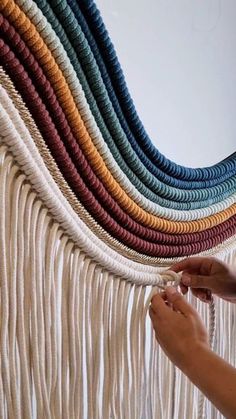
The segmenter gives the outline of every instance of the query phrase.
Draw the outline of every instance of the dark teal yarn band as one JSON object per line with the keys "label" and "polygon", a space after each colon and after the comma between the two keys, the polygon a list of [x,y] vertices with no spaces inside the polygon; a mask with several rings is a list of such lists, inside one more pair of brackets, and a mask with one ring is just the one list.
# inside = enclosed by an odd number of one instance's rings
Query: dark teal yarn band
{"label": "dark teal yarn band", "polygon": [[[111,150],[114,157],[122,169],[121,163],[118,159],[116,143],[121,143],[123,147],[122,151],[131,166],[131,168],[145,185],[155,193],[159,195],[163,198],[171,199],[177,201],[189,203],[193,201],[205,201],[204,206],[208,205],[211,199],[218,203],[219,195],[224,197],[229,196],[229,190],[235,187],[235,179],[231,178],[226,182],[213,188],[193,191],[190,184],[190,190],[181,190],[170,188],[166,185],[162,183],[150,174],[143,165],[139,166],[139,161],[136,154],[128,146],[129,144],[125,136],[122,137],[122,131],[116,133],[114,126],[109,126],[110,130],[114,129],[110,136],[108,130],[104,131],[105,125],[101,126],[102,119],[97,111],[96,113],[97,121],[100,129]],[[49,1],[53,9],[67,33],[82,65],[85,73],[90,82],[92,92],[96,95],[101,102],[100,111],[102,107],[103,114],[106,118],[106,122],[111,119],[110,107],[107,112],[108,95],[102,82],[101,77],[87,42],[72,12],[66,2]],[[135,186],[149,199],[154,200],[142,190],[138,187],[136,182],[130,176],[127,172],[127,166],[123,170]],[[88,96],[88,87],[83,86]],[[77,73],[80,80],[85,78]],[[157,202],[163,205],[163,200],[161,203],[159,198]],[[196,207],[199,208],[199,202]],[[79,70],[77,65],[77,72]],[[169,206],[164,203],[165,206]]]}
{"label": "dark teal yarn band", "polygon": [[[112,148],[113,155],[120,166],[127,175],[131,181],[142,194],[147,198],[167,208],[184,209],[182,210],[191,209],[203,208],[208,206],[208,201],[180,203],[176,202],[171,202],[156,195],[142,184],[125,163],[110,135],[100,115],[100,113],[87,82],[86,78],[78,60],[75,52],[63,28],[46,0],[35,0],[45,16],[52,26],[58,36],[66,51],[82,85],[86,95],[86,98],[89,99],[89,104],[93,114],[94,114],[98,117],[95,119],[99,121],[99,126],[103,135],[105,135]],[[225,196],[221,195],[219,197],[211,200],[211,204],[218,202],[218,199],[222,200]],[[228,191],[230,195],[234,192],[234,188]]]}
{"label": "dark teal yarn band", "polygon": [[177,165],[164,157],[154,146],[148,136],[137,114],[131,97],[129,93],[121,67],[118,60],[113,46],[98,10],[93,0],[78,0],[77,2],[84,14],[87,23],[96,40],[107,69],[112,81],[115,90],[125,116],[130,127],[137,141],[151,160],[166,173],[181,179],[190,180],[204,180],[217,179],[228,174],[233,170],[235,174],[236,153],[219,163],[213,166],[205,168],[193,169]]}
{"label": "dark teal yarn band", "polygon": [[128,140],[139,158],[148,170],[159,180],[168,185],[179,188],[188,189],[195,189],[211,187],[216,185],[235,174],[235,168],[226,173],[222,176],[218,178],[201,181],[202,180],[192,181],[191,182],[185,180],[173,178],[159,169],[159,167],[155,166],[152,161],[148,158],[135,139],[125,118],[112,85],[112,82],[107,70],[103,59],[96,42],[85,18],[76,0],[68,0],[68,3],[72,9],[77,20],[83,31],[92,51],[95,58],[112,104],[120,123],[126,135]]}

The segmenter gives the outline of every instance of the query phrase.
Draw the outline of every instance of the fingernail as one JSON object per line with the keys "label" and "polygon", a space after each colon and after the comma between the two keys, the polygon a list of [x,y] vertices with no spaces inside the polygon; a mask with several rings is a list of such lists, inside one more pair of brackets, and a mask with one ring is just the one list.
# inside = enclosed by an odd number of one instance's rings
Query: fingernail
{"label": "fingernail", "polygon": [[167,290],[169,294],[172,295],[176,294],[177,292],[176,288],[175,288],[171,286],[170,286],[166,288],[166,292]]}
{"label": "fingernail", "polygon": [[191,281],[191,277],[188,275],[184,274],[181,279],[182,283],[187,286],[190,286]]}

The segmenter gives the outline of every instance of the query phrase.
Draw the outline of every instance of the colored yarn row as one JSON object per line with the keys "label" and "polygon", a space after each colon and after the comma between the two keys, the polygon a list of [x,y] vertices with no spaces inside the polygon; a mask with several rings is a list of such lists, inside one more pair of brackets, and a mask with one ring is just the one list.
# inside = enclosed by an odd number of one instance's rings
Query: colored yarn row
{"label": "colored yarn row", "polygon": [[[14,0],[2,0],[0,4],[0,79],[2,87],[19,111],[25,108],[23,120],[26,126],[31,115],[43,141],[37,144],[47,166],[53,162],[62,182],[73,195],[73,202],[79,205],[81,217],[92,230],[118,252],[139,261],[147,259],[152,262],[157,258],[173,258],[196,254],[212,249],[234,236],[236,231],[236,153],[212,167],[195,169],[187,168],[170,161],[159,152],[151,142],[137,114],[113,46],[94,2],[90,0]],[[44,151],[49,151],[49,161]],[[74,207],[68,195],[68,202]]]}

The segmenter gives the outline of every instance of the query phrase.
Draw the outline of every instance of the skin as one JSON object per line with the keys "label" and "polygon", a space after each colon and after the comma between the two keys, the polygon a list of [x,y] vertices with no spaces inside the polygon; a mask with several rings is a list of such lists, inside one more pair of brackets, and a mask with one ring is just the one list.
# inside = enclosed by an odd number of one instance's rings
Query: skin
{"label": "skin", "polygon": [[[174,287],[167,287],[165,291],[153,297],[150,305],[149,312],[157,341],[171,361],[186,374],[189,378],[206,396],[227,419],[236,419],[236,369],[210,350],[207,331],[198,313]],[[212,293],[228,301],[236,302],[236,275],[230,267],[214,258],[199,258],[193,257],[176,264],[170,268],[176,272],[183,272],[181,283],[181,291],[185,295],[190,288],[195,296],[206,302],[210,301]]]}

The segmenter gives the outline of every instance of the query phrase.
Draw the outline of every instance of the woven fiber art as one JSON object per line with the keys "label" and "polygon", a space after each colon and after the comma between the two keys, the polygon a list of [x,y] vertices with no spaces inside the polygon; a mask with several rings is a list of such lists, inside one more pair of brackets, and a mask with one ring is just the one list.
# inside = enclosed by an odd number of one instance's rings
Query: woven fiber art
{"label": "woven fiber art", "polygon": [[[213,255],[236,266],[236,153],[214,166],[194,169],[181,166],[169,160],[153,145],[137,114],[115,51],[96,5],[92,0],[0,0],[0,314],[0,419],[114,419],[198,419],[223,417],[216,410],[165,356],[156,342],[147,313],[151,297],[167,284],[178,284],[180,275],[168,270],[173,262],[192,255]],[[229,362],[236,366],[235,339],[236,333],[235,306],[217,299],[209,312],[204,304],[190,296],[189,300],[197,309],[209,328],[213,348]]]}

